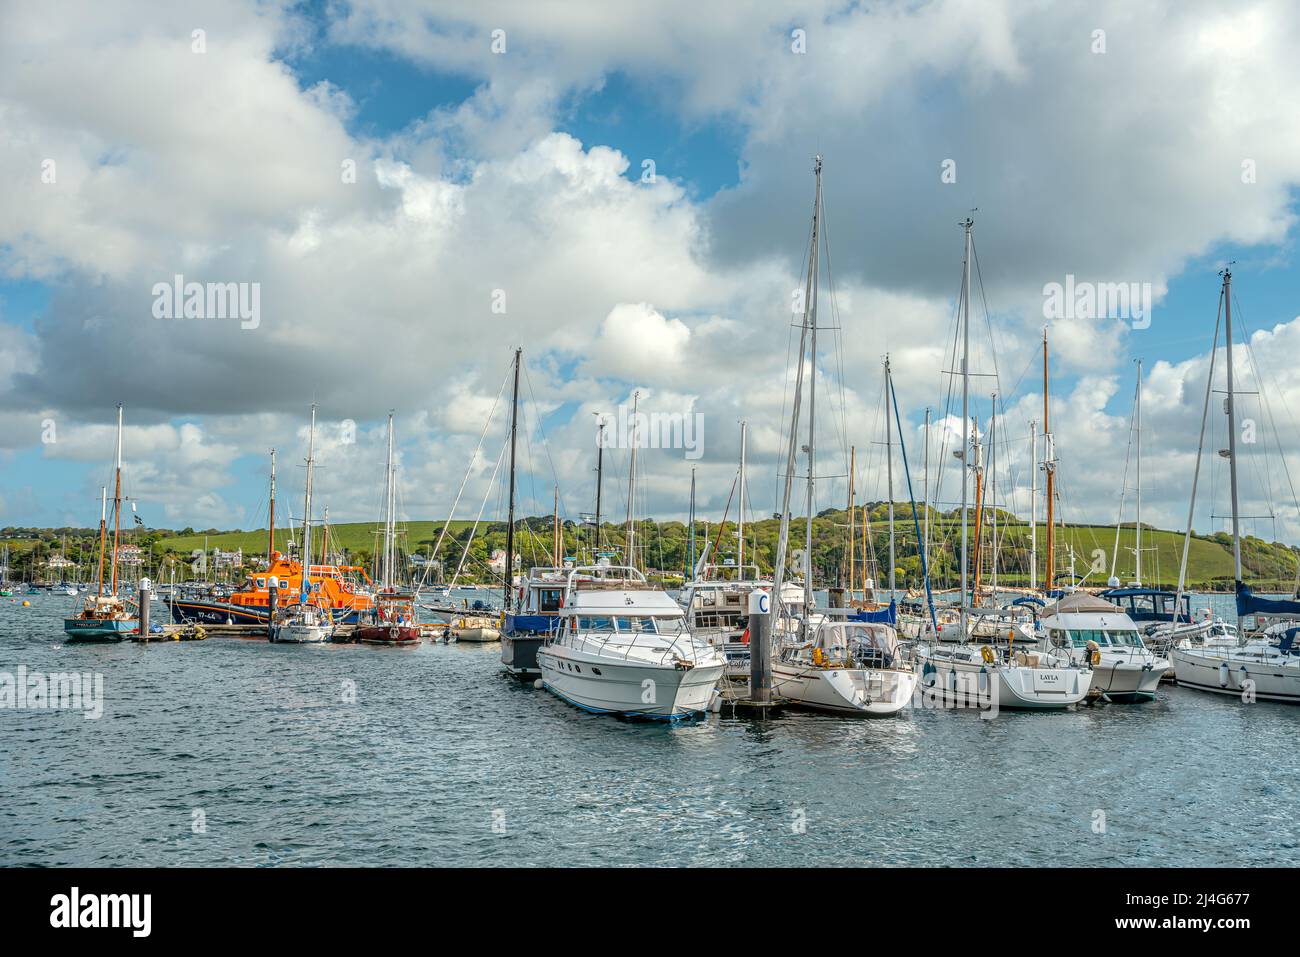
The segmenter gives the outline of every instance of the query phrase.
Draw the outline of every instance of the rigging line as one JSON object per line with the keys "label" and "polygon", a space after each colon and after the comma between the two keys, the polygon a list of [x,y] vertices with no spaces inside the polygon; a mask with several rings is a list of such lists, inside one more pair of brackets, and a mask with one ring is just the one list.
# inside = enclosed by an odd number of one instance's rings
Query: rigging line
{"label": "rigging line", "polygon": [[[785,428],[790,399],[791,376],[783,376],[783,397],[780,422],[782,423],[780,435],[780,447],[784,448],[788,444]],[[787,339],[787,355],[785,365],[787,372],[792,368],[790,363],[793,347],[795,324],[789,321]],[[798,284],[796,291],[806,289],[806,284],[809,256],[803,256],[800,268]],[[781,467],[779,465],[775,473],[773,487],[774,503],[780,503]],[[812,221],[810,219],[803,250],[809,249],[812,239]],[[803,363],[803,353],[801,349],[800,362]],[[797,431],[797,423],[793,428]]]}
{"label": "rigging line", "polygon": [[[554,483],[556,487],[560,486],[558,474],[545,432],[539,405],[532,385],[527,363],[523,363],[525,381],[532,401],[533,407],[537,412],[537,420],[536,425],[551,472]],[[560,501],[563,515],[568,516],[567,507],[564,501],[564,496],[561,490]]]}
{"label": "rigging line", "polygon": [[972,235],[971,245],[973,259],[976,271],[977,282],[984,311],[984,315],[989,334],[990,353],[994,368],[994,375],[998,390],[1002,392],[997,355],[998,349],[985,294],[975,240]]}
{"label": "rigging line", "polygon": [[507,439],[503,444],[489,481],[477,516],[469,532],[460,561],[450,584],[454,588],[465,562],[488,500],[496,484],[496,478],[509,444]]}
{"label": "rigging line", "polygon": [[[1260,400],[1268,419],[1283,467],[1282,471],[1286,478],[1292,497],[1292,505],[1300,512],[1300,503],[1288,468],[1285,467],[1286,460],[1280,444],[1280,431],[1277,427],[1268,391],[1276,392],[1278,398],[1290,418],[1291,411],[1283,393],[1275,388],[1267,391],[1263,388],[1266,380],[1261,368],[1255,358],[1249,327],[1244,318],[1244,311],[1234,295],[1243,331],[1243,343],[1246,347],[1246,353],[1260,388]],[[1295,424],[1292,416],[1292,426],[1294,431]]]}
{"label": "rigging line", "polygon": [[485,422],[474,451],[471,455],[470,460],[447,519],[442,527],[416,590],[417,596],[426,583],[429,572],[437,558],[438,552],[450,526],[473,469],[484,440],[509,380],[511,371],[508,365],[496,398]]}
{"label": "rigging line", "polygon": [[1117,573],[1117,561],[1120,537],[1120,531],[1123,520],[1123,512],[1128,488],[1127,483],[1132,452],[1136,422],[1136,396],[1140,394],[1141,384],[1140,379],[1135,396],[1135,403],[1131,410],[1129,420],[1128,439],[1124,469],[1122,479],[1119,511],[1116,520],[1115,538],[1112,554],[1110,576],[1115,577]]}
{"label": "rigging line", "polygon": [[829,231],[825,211],[824,194],[821,206],[821,218],[823,242],[827,271],[827,286],[830,298],[833,340],[838,378],[837,385],[839,400],[839,414],[836,419],[839,429],[840,451],[846,460],[848,456],[848,426],[844,368],[843,327],[835,290],[830,250]]}

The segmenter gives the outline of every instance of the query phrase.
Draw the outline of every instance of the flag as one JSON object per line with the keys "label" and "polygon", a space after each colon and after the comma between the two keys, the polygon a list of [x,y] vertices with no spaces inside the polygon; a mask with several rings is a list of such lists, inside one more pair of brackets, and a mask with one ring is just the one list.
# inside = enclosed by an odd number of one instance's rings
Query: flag
{"label": "flag", "polygon": [[135,524],[143,528],[145,524],[139,515],[135,515],[133,516]]}

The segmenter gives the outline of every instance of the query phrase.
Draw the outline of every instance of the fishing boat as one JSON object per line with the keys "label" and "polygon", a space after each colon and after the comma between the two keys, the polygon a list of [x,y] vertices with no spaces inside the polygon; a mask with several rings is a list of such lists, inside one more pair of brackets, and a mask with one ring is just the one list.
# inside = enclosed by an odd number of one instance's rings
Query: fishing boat
{"label": "fishing boat", "polygon": [[652,587],[642,573],[629,565],[576,566],[568,571],[563,599],[565,614],[559,633],[545,642],[537,655],[541,686],[569,703],[589,712],[657,720],[678,720],[707,712],[726,663],[721,651],[689,633],[683,608],[664,591]]}
{"label": "fishing boat", "polygon": [[[328,640],[335,632],[335,623],[328,607],[318,599],[309,574],[300,576],[298,602],[279,610],[270,630],[270,641],[278,643],[320,643]],[[311,514],[314,461],[314,439],[316,407],[312,404],[306,470],[303,528],[303,556],[312,556],[311,540]]]}
{"label": "fishing boat", "polygon": [[[1221,293],[1207,385],[1198,452],[1192,487],[1192,506],[1194,510],[1217,352],[1220,319],[1225,331],[1226,396],[1224,402],[1227,419],[1228,447],[1225,456],[1228,461],[1237,626],[1236,642],[1213,641],[1196,644],[1184,638],[1172,648],[1171,659],[1179,685],[1209,692],[1235,696],[1245,701],[1266,700],[1300,704],[1300,650],[1294,642],[1300,630],[1300,598],[1273,599],[1256,596],[1244,581],[1240,524],[1241,520],[1238,480],[1237,422],[1232,313],[1231,268],[1223,269]],[[1179,592],[1185,575],[1187,542],[1185,538]],[[1245,627],[1246,618],[1254,618],[1256,633],[1250,636]]]}
{"label": "fishing boat", "polygon": [[1090,665],[1093,673],[1091,691],[1117,702],[1136,702],[1153,700],[1162,677],[1170,668],[1169,661],[1155,655],[1145,644],[1134,621],[1117,606],[1085,592],[1076,592],[1065,597],[1046,609],[1039,621],[1041,632],[1040,647],[1063,655],[1079,666]]}
{"label": "fishing boat", "polygon": [[107,542],[107,488],[101,488],[101,513],[98,567],[98,584],[96,594],[86,598],[78,616],[64,620],[64,630],[70,642],[105,642],[122,641],[132,632],[139,630],[139,619],[133,610],[136,604],[118,596],[118,572],[122,495],[121,478],[122,460],[123,410],[121,404],[117,408],[117,424],[113,510],[114,522],[111,558],[109,560],[109,583],[106,589],[104,577]]}

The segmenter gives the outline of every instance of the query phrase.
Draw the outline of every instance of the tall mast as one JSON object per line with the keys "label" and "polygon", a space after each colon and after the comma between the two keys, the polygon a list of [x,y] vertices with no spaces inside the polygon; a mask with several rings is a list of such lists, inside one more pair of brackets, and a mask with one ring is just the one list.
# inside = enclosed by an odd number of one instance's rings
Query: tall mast
{"label": "tall mast", "polygon": [[695,566],[695,553],[696,539],[695,522],[696,490],[696,470],[693,466],[691,473],[688,540],[688,565],[687,574],[693,577]]}
{"label": "tall mast", "polygon": [[268,569],[270,566],[275,548],[275,512],[276,490],[276,451],[273,447],[270,451],[271,468],[270,477],[269,510]]}
{"label": "tall mast", "polygon": [[1054,557],[1055,535],[1054,509],[1055,485],[1055,466],[1053,441],[1050,428],[1049,407],[1048,338],[1044,327],[1043,340],[1043,390],[1044,470],[1046,474],[1045,494],[1046,498],[1046,561],[1044,579],[1044,588],[1047,593],[1054,589]]}
{"label": "tall mast", "polygon": [[506,533],[506,549],[504,571],[503,609],[506,614],[512,610],[513,580],[515,495],[516,489],[516,450],[519,380],[522,348],[516,348],[514,360],[510,437],[510,459],[508,505],[508,517]]}
{"label": "tall mast", "polygon": [[390,410],[387,421],[387,452],[385,476],[385,511],[383,589],[390,591],[394,588],[393,575],[394,553],[393,544],[395,500],[393,453],[394,444],[393,425],[393,414]]}
{"label": "tall mast", "polygon": [[117,596],[117,570],[120,534],[121,492],[122,438],[122,404],[117,407],[118,416],[117,429],[115,478],[113,551],[111,562],[111,595]]}
{"label": "tall mast", "polygon": [[889,589],[891,593],[891,601],[896,588],[895,571],[896,564],[895,549],[894,500],[892,450],[893,445],[891,396],[892,392],[892,375],[889,357],[885,356],[886,406],[885,414],[887,434],[886,445],[887,467],[887,491],[889,499],[888,510],[889,532]]}
{"label": "tall mast", "polygon": [[554,485],[554,492],[553,517],[553,557],[555,567],[559,568],[563,567],[560,544],[561,538],[558,511],[558,485]]}
{"label": "tall mast", "polygon": [[964,639],[969,634],[967,608],[970,603],[968,589],[968,507],[971,440],[969,410],[969,377],[970,275],[973,221],[969,216],[962,223],[965,236],[962,289],[963,325],[963,350],[960,368],[962,377],[962,439],[963,445],[962,462],[961,525],[961,633]]}
{"label": "tall mast", "polygon": [[314,459],[314,430],[316,418],[316,406],[313,402],[311,408],[309,434],[309,447],[306,462],[306,474],[304,508],[304,524],[300,597],[300,604],[305,604],[311,590],[310,575],[312,560],[311,537],[311,505]]}
{"label": "tall mast", "polygon": [[856,450],[854,445],[850,447],[850,464],[848,488],[848,540],[849,552],[848,597],[851,604],[856,581],[856,543],[855,539],[856,497],[855,483],[856,467]]}
{"label": "tall mast", "polygon": [[[810,324],[810,320],[815,323],[815,309],[813,303],[815,291],[815,267],[818,252],[821,190],[821,156],[816,156],[814,169],[816,183],[811,242],[807,272],[799,356],[796,367],[794,396],[791,415],[791,424],[785,465],[781,516],[772,594],[774,603],[779,605],[785,576],[791,516],[790,505],[797,454],[799,448],[798,435],[806,350]],[[805,602],[811,602],[810,584],[805,587]],[[811,609],[811,605],[806,603],[805,608]]]}
{"label": "tall mast", "polygon": [[[1225,311],[1225,327],[1227,396],[1225,402],[1228,418],[1230,488],[1232,519],[1234,576],[1234,588],[1239,589],[1242,584],[1242,566],[1240,536],[1238,481],[1236,447],[1236,422],[1234,384],[1233,336],[1231,314],[1231,268],[1225,268],[1223,275],[1223,292]],[[1239,613],[1237,622],[1239,634],[1241,629],[1241,617]]]}
{"label": "tall mast", "polygon": [[98,568],[98,580],[97,595],[103,596],[104,572],[106,537],[107,495],[107,487],[101,487],[101,508],[100,541]]}
{"label": "tall mast", "polygon": [[924,513],[923,517],[922,552],[925,561],[928,565],[928,551],[930,507],[928,503],[929,485],[930,426],[931,422],[931,411],[928,406],[925,411],[924,438],[924,456],[923,497]]}
{"label": "tall mast", "polygon": [[1037,475],[1039,464],[1037,460],[1037,420],[1030,421],[1031,447],[1031,496],[1029,586],[1031,590],[1036,590],[1037,586],[1037,496],[1038,492]]}
{"label": "tall mast", "polygon": [[[598,419],[598,448],[596,498],[595,509],[595,554],[592,560],[598,563],[600,558],[601,544],[601,516],[603,473],[603,456],[605,424],[604,419]],[[694,540],[692,531],[692,544]]]}
{"label": "tall mast", "polygon": [[631,450],[629,473],[629,484],[627,512],[625,530],[626,560],[628,565],[635,568],[635,490],[637,447],[639,442],[638,413],[639,391],[634,391],[633,400]]}
{"label": "tall mast", "polygon": [[997,529],[997,425],[996,421],[997,403],[997,396],[995,392],[991,399],[992,408],[989,419],[989,498],[991,571],[991,587],[996,597],[997,585],[998,542]]}
{"label": "tall mast", "polygon": [[1142,361],[1140,357],[1137,361],[1137,387],[1135,415],[1136,427],[1136,509],[1135,532],[1135,585],[1140,587],[1142,582],[1142,567],[1141,563],[1142,545],[1141,502],[1142,475],[1141,471],[1142,461],[1141,441],[1142,425]]}
{"label": "tall mast", "polygon": [[815,409],[816,387],[817,331],[817,305],[820,263],[819,248],[820,238],[819,234],[820,220],[822,212],[821,159],[819,155],[815,162],[816,185],[814,226],[812,240],[810,275],[811,299],[807,304],[810,339],[809,358],[810,373],[809,386],[809,409],[807,455],[807,514],[805,536],[804,570],[805,574],[805,610],[810,615],[813,607],[813,578],[812,551],[815,504]]}
{"label": "tall mast", "polygon": [[743,420],[741,424],[740,453],[740,466],[738,482],[739,490],[739,504],[737,533],[738,543],[738,571],[740,579],[744,579],[745,516],[746,448],[747,424]]}

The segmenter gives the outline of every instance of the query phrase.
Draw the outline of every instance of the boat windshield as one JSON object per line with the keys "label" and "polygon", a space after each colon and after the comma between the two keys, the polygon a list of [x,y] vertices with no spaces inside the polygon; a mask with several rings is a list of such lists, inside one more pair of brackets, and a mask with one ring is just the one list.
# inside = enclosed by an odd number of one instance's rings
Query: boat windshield
{"label": "boat windshield", "polygon": [[615,630],[625,633],[643,633],[654,634],[659,632],[653,617],[631,617],[627,616],[605,617],[584,616],[577,619],[578,629],[584,631],[608,631]]}
{"label": "boat windshield", "polygon": [[1086,646],[1089,641],[1093,641],[1101,647],[1119,647],[1123,648],[1140,647],[1142,643],[1137,631],[1132,629],[1097,630],[1089,629],[1073,629],[1068,632],[1070,642],[1074,647],[1081,648]]}

